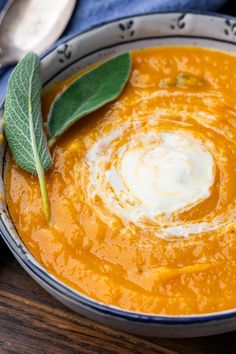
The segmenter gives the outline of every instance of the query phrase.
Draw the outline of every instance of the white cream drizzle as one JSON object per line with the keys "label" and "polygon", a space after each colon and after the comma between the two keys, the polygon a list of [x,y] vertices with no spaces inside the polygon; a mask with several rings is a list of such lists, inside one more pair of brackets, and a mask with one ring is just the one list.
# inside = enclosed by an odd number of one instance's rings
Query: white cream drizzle
{"label": "white cream drizzle", "polygon": [[[170,133],[167,132],[156,135],[151,143],[128,149],[121,155],[118,151],[118,158],[120,158],[119,170],[114,168],[110,171],[113,175],[117,174],[123,182],[122,191],[128,190],[140,203],[145,210],[147,217],[150,209],[157,215],[164,214],[168,214],[191,205],[209,196],[210,192],[210,188],[214,180],[214,162],[210,152],[205,149],[199,142],[180,134]],[[109,178],[108,179],[116,194],[118,192],[116,184]]]}
{"label": "white cream drizzle", "polygon": [[[157,225],[156,235],[160,237],[179,236],[186,237],[191,234],[215,229],[216,223],[210,225],[206,222],[186,225],[169,225],[169,227],[161,227],[160,216],[168,220],[172,213],[187,210],[206,198],[210,195],[210,189],[214,182],[214,160],[209,150],[198,140],[190,134],[185,134],[181,131],[177,132],[159,131],[154,128],[145,131],[134,129],[127,123],[98,140],[88,152],[86,158],[89,170],[88,198],[93,199],[98,195],[108,210],[123,220],[124,224],[133,223],[141,227],[147,227],[147,221]],[[130,139],[123,140],[122,136],[131,130]],[[124,145],[119,143],[124,140]],[[110,163],[107,169],[108,162]]]}

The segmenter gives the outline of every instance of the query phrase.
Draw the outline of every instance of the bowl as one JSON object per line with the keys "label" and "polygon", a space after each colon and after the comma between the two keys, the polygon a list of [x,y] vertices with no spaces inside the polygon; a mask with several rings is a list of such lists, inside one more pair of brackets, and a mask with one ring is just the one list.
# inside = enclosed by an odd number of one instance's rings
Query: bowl
{"label": "bowl", "polygon": [[[186,45],[208,47],[236,53],[236,19],[222,15],[193,13],[154,13],[152,14],[130,17],[111,22],[74,36],[61,42],[53,47],[41,56],[43,80],[44,86],[65,78],[99,61],[118,53],[145,47],[154,47],[168,45]],[[30,253],[21,240],[10,218],[7,207],[4,201],[4,174],[6,165],[7,151],[6,143],[0,145],[0,192],[3,196],[3,201],[0,202],[0,233],[8,246],[19,262],[30,275],[44,288],[57,299],[73,310],[89,318],[116,329],[138,335],[148,336],[177,337],[185,337],[204,336],[236,330],[236,309],[201,315],[175,316],[160,316],[127,311],[113,306],[109,306],[90,298],[66,285],[47,272]]]}

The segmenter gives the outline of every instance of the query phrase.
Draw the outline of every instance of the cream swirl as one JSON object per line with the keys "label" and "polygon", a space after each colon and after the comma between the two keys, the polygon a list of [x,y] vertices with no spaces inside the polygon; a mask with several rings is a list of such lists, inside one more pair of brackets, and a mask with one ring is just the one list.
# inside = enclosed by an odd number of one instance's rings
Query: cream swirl
{"label": "cream swirl", "polygon": [[[114,181],[119,180],[122,184],[121,190],[122,194],[129,192],[138,200],[145,216],[148,216],[150,211],[154,215],[168,214],[193,205],[208,196],[210,192],[210,188],[214,180],[214,162],[210,152],[203,147],[200,142],[188,137],[175,133],[165,132],[153,136],[148,134],[144,136],[144,143],[138,144],[129,143],[117,153],[120,160],[119,169],[113,167],[107,174],[107,178],[116,194],[120,193]],[[150,144],[145,144],[145,140],[150,140]]]}
{"label": "cream swirl", "polygon": [[[214,173],[215,169],[214,160],[210,152],[201,142],[192,135],[181,130],[177,131],[159,131],[156,126],[144,129],[137,123],[131,126],[127,123],[111,132],[97,141],[87,153],[86,160],[89,166],[89,184],[87,189],[89,198],[94,200],[97,195],[108,210],[123,220],[124,223],[133,223],[139,226],[150,224],[152,228],[156,225],[159,230],[156,234],[160,235],[160,226],[162,218],[168,219],[171,214],[189,209],[209,196],[211,187],[214,182]],[[205,223],[197,225],[189,225],[184,229],[178,230],[178,226],[170,227],[162,231],[164,237],[174,233],[178,237],[183,231],[183,236],[201,231],[214,227]]]}
{"label": "cream swirl", "polygon": [[[201,235],[212,231],[217,232],[226,228],[235,227],[235,203],[228,190],[234,183],[234,173],[230,166],[235,165],[235,145],[234,130],[235,114],[227,97],[210,92],[206,94],[202,93],[172,92],[162,90],[146,96],[140,95],[135,96],[135,103],[126,109],[120,104],[116,112],[111,110],[100,128],[88,143],[85,157],[81,163],[77,174],[81,181],[81,190],[88,204],[103,222],[110,227],[121,227],[119,223],[122,222],[124,228],[141,236],[152,235],[168,239],[175,237],[188,237],[192,235]],[[223,117],[227,122],[223,123]]]}

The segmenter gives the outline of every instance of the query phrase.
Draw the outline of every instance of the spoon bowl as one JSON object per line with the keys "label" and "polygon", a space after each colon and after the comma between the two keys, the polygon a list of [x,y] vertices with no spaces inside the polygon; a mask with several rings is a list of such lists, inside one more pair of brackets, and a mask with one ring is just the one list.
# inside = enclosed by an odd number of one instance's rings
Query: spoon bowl
{"label": "spoon bowl", "polygon": [[18,61],[28,52],[32,51],[38,54],[42,52],[52,44],[59,38],[66,26],[70,18],[77,0],[40,0],[9,0],[1,13],[0,20],[0,68],[3,68],[12,64]]}

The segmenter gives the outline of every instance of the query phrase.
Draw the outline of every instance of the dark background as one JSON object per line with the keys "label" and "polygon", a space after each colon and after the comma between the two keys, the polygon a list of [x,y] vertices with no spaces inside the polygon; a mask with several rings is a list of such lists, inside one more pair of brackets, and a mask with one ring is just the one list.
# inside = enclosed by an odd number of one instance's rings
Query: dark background
{"label": "dark background", "polygon": [[236,0],[229,0],[220,10],[221,13],[227,14],[232,16],[236,16]]}

